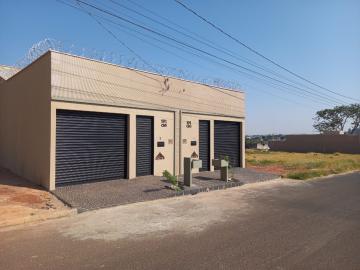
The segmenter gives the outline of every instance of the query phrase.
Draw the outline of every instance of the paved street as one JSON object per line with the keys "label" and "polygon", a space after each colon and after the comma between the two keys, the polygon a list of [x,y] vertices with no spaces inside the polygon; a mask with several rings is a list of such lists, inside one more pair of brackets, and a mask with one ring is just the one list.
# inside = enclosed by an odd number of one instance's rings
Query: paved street
{"label": "paved street", "polygon": [[22,227],[0,230],[0,269],[196,269],[360,269],[360,172],[346,175],[311,181],[279,180],[247,185],[241,187],[201,194],[128,205],[88,212],[75,216]]}

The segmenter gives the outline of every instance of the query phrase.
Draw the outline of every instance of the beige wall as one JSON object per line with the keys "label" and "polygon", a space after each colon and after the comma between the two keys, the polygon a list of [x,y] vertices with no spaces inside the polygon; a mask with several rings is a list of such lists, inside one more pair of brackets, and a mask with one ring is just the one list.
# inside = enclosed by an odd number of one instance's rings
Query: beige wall
{"label": "beige wall", "polygon": [[[189,155],[194,151],[198,152],[198,145],[194,147],[190,146],[190,141],[194,139],[198,140],[198,119],[211,120],[211,135],[213,145],[213,120],[244,121],[245,113],[244,96],[243,92],[228,90],[187,81],[174,78],[170,78],[151,73],[134,70],[110,64],[56,52],[52,52],[52,99],[61,103],[72,102],[80,103],[110,105],[124,108],[119,110],[130,114],[130,122],[134,121],[134,113],[130,113],[133,108],[142,109],[167,110],[172,112],[172,135],[174,139],[172,170],[176,174],[182,173],[182,167],[183,157]],[[189,130],[182,127],[188,117],[197,119],[193,128]],[[102,112],[106,106],[87,105],[88,111],[98,107]],[[131,165],[129,169],[131,179],[135,173],[135,167]],[[130,125],[130,140],[135,132],[134,127]],[[161,173],[163,169],[169,167],[167,166],[155,170],[156,175]],[[130,160],[135,160],[134,155],[130,148]],[[157,127],[159,118],[155,118],[155,133]],[[183,144],[182,138],[187,139],[187,144]],[[157,161],[156,164],[166,163],[167,161]],[[160,151],[155,147],[155,156]],[[213,157],[213,146],[211,152]],[[164,139],[159,137],[154,140],[160,139]],[[111,108],[111,112],[116,109]]]}
{"label": "beige wall", "polygon": [[[217,116],[182,113],[177,118],[181,124],[181,128],[176,132],[175,118],[176,112],[159,111],[138,109],[134,108],[124,108],[107,106],[84,104],[71,103],[67,102],[51,101],[51,116],[52,120],[51,133],[51,173],[50,188],[55,189],[56,139],[56,110],[60,109],[103,112],[125,114],[129,116],[129,121],[128,160],[128,170],[130,179],[136,177],[136,115],[154,116],[154,174],[160,176],[165,169],[175,174],[183,174],[183,157],[190,157],[194,150],[199,156],[199,120],[210,120],[210,158],[214,159],[214,120],[233,121],[242,123],[242,128],[244,124],[244,119],[228,117],[221,117]],[[243,160],[241,164],[245,164],[244,159],[244,133],[242,133],[240,138],[242,143],[241,151]],[[156,160],[156,156],[161,152],[165,157],[165,160]],[[165,147],[157,147],[157,141],[165,141]],[[161,120],[167,120],[167,127],[161,127]],[[192,125],[190,129],[186,127],[187,121],[191,121]],[[190,143],[193,140],[197,141],[197,145],[192,147]],[[176,145],[179,145],[179,152],[175,151]],[[181,158],[176,158],[178,154]],[[210,170],[215,170],[212,166]],[[194,170],[196,173],[198,170]]]}
{"label": "beige wall", "polygon": [[[244,167],[245,161],[245,148],[244,141],[245,143],[244,130],[244,119],[231,117],[222,117],[211,115],[192,114],[188,113],[183,113],[181,117],[181,163],[181,168],[180,172],[183,173],[183,163],[184,157],[190,157],[194,151],[199,155],[199,120],[210,120],[210,160],[214,159],[214,120],[241,122],[242,131],[240,135],[241,147],[239,150],[241,152],[242,162],[242,167]],[[186,127],[187,121],[191,121],[191,128]],[[191,141],[194,140],[197,142],[196,146],[191,146]],[[211,166],[211,171],[215,170],[213,166]],[[194,172],[198,172],[198,169],[194,169]]]}
{"label": "beige wall", "polygon": [[110,64],[97,61],[55,52],[52,52],[52,100],[78,102],[140,108],[150,109],[171,110],[182,110],[187,112],[206,113],[238,117],[245,117],[244,98],[244,93],[237,91],[227,90],[187,81],[129,69]]}
{"label": "beige wall", "polygon": [[0,165],[36,183],[49,188],[50,164],[50,53],[47,53],[29,66],[12,77],[0,85]]}
{"label": "beige wall", "polygon": [[[130,179],[136,177],[136,115],[145,115],[154,117],[154,174],[159,176],[162,175],[163,170],[167,170],[174,173],[174,145],[175,141],[174,134],[174,112],[135,109],[106,106],[93,105],[51,101],[51,116],[52,120],[51,131],[51,171],[50,188],[55,189],[56,141],[56,110],[61,109],[87,111],[91,111],[124,114],[128,115],[129,132],[128,137],[128,173]],[[166,158],[162,160],[155,160],[155,158],[160,152]],[[165,141],[165,147],[157,147],[157,141]],[[162,119],[167,121],[167,127],[161,127],[161,121]]]}

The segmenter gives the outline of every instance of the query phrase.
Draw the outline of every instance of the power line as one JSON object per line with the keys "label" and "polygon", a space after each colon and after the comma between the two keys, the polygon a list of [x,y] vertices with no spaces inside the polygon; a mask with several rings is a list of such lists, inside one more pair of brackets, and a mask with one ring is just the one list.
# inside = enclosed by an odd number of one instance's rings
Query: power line
{"label": "power line", "polygon": [[[254,75],[249,74],[242,72],[238,70],[233,69],[222,63],[219,63],[215,61],[212,59],[207,59],[207,60],[215,63],[216,64],[221,65],[232,71],[238,72],[247,76],[254,79]],[[98,17],[119,25],[121,24],[117,23],[116,23],[113,21],[103,17],[101,16],[95,15],[93,15]],[[70,5],[68,6],[70,6],[88,14],[89,13],[83,10],[85,8],[80,8]],[[307,96],[306,97],[305,93],[301,93],[296,95],[305,98],[311,98]],[[279,87],[283,87],[272,82],[272,83],[269,85],[275,89],[274,85]],[[192,52],[184,51],[186,52],[201,58],[202,57]],[[170,46],[183,50],[183,48],[180,48],[171,44],[167,43]],[[289,92],[289,90],[285,88],[283,89],[279,89],[277,90],[285,91]],[[317,100],[315,102],[322,103],[321,101]],[[165,43],[164,42],[157,39],[156,40],[163,43]],[[144,34],[135,30],[138,33],[144,35]],[[172,54],[174,53],[167,51],[168,52]],[[293,94],[297,94],[295,93],[290,93]],[[257,78],[255,77],[255,79],[259,79]],[[120,26],[124,27],[123,25]],[[132,30],[134,29],[129,28]],[[314,101],[313,99],[310,100]],[[152,37],[151,37],[151,38],[155,39]],[[58,1],[61,2],[63,1]],[[164,48],[159,48],[162,49]],[[267,93],[270,94],[272,93]],[[327,105],[329,104],[324,104]]]}
{"label": "power line", "polygon": [[280,83],[306,92],[317,96],[325,100],[339,104],[343,104],[334,98],[329,98],[319,94],[311,92],[307,90],[285,82],[253,70],[249,68],[240,65],[231,61],[218,56],[212,53],[206,51],[202,49],[197,48],[192,45],[161,33],[150,28],[137,23],[118,15],[111,12],[98,7],[80,0],[76,0],[85,5],[104,13],[119,19],[130,24],[140,28],[157,35],[177,43],[211,57],[242,69],[268,79],[273,80]]}
{"label": "power line", "polygon": [[202,16],[200,14],[189,7],[182,2],[178,0],[174,0],[174,1],[193,14],[208,24],[228,37],[247,49],[257,55],[268,61],[276,66],[298,78],[307,82],[321,89],[334,94],[353,101],[360,101],[356,99],[342,94],[322,86],[298,74],[279,64],[278,63],[262,54],[248,45],[244,43],[235,37],[229,34],[224,30],[218,26],[213,23],[209,20]]}
{"label": "power line", "polygon": [[[125,33],[151,45],[168,53],[176,56],[184,60],[200,66],[205,67],[196,62],[191,61],[174,53],[155,44],[147,40],[144,40],[143,37],[146,37],[158,41],[185,52],[186,53],[193,55],[200,58],[204,58],[204,56],[201,56],[193,52],[190,52],[182,48],[166,42],[145,34],[133,29],[129,28],[129,30],[133,31],[141,35],[141,37],[135,34],[130,33],[122,28],[127,28],[121,24],[108,19],[101,16],[99,18],[121,27],[119,31],[125,32]],[[309,99],[316,102],[324,104],[328,106],[332,104],[322,102],[314,99],[314,97],[306,95],[306,93],[300,92],[291,92],[290,90],[272,82],[265,83],[276,89],[274,85],[283,89],[277,89],[291,94],[295,94],[300,97]],[[227,66],[212,59],[206,59],[206,60],[218,65],[220,65],[231,70],[231,71],[235,71],[247,76],[254,80],[258,78],[253,75],[237,70],[235,70]]]}
{"label": "power line", "polygon": [[[201,43],[219,51],[226,54],[255,67],[279,77],[283,78],[291,82],[311,90],[318,91],[308,86],[290,79],[286,77],[281,74],[277,73],[262,66],[257,63],[250,60],[245,57],[239,56],[234,52],[216,44],[208,39],[182,26],[159,14],[131,0],[126,0],[130,3],[134,5],[140,9],[145,11],[151,14],[156,17],[160,18],[170,24],[182,29],[187,32],[191,33],[192,36],[177,29],[161,22],[146,15],[138,11],[128,7],[113,0],[108,0],[111,2],[142,17],[149,19],[149,20],[180,34],[195,40]],[[318,100],[314,100],[312,96],[309,96],[304,93],[301,95],[296,95],[304,98],[308,98],[313,101],[318,102]],[[183,49],[168,43],[161,41],[161,42],[173,47],[183,50]],[[142,35],[146,35],[143,33],[141,33],[133,29],[129,29]],[[146,41],[150,44],[158,48],[160,47],[148,41]],[[274,85],[282,87],[273,83],[269,85],[275,89]],[[167,50],[163,50],[176,56],[179,56]],[[148,36],[149,38],[154,39],[160,42],[158,39]],[[183,59],[190,62],[195,63],[188,60],[181,57]],[[138,39],[142,40],[141,38],[135,35]],[[283,91],[288,89],[277,89]],[[330,104],[321,103],[328,106]],[[117,24],[111,20],[112,23]],[[331,96],[325,95],[327,96],[331,98]],[[191,52],[185,51],[187,53]],[[123,29],[120,31],[124,31]]]}
{"label": "power line", "polygon": [[[67,3],[62,0],[56,0],[59,2],[73,8],[85,13],[93,17],[94,15],[83,9],[85,8],[82,7],[78,7]],[[222,93],[233,97],[234,98],[238,99],[243,101],[245,99],[236,96],[232,94],[225,92],[226,90],[225,91],[221,91]],[[214,86],[210,85],[204,85],[214,90],[219,91],[219,88],[215,88]],[[139,74],[139,75],[147,77],[154,80],[154,79],[136,71],[136,70],[133,70]],[[101,17],[102,19],[106,19],[100,16],[98,16],[96,17]],[[111,32],[115,37],[116,35]],[[160,81],[156,80],[154,81],[158,82]],[[96,21],[99,23],[99,22],[97,19]],[[99,25],[103,26],[102,24]],[[162,47],[161,49],[163,49]]]}
{"label": "power line", "polygon": [[[123,46],[127,49],[139,59],[146,65],[152,69],[156,71],[156,69],[143,58],[136,52],[131,48],[124,42],[120,39],[110,30],[106,27],[98,20],[93,16],[93,14],[82,7],[79,2],[81,1],[77,1],[77,3],[82,10],[92,18],[109,34]],[[68,3],[65,3],[61,0],[56,0],[66,4]],[[75,7],[69,4],[67,4],[73,7]]]}
{"label": "power line", "polygon": [[[190,35],[186,33],[150,17],[138,11],[128,7],[113,0],[107,0],[114,4],[121,7],[149,20],[169,29],[186,37],[196,41],[211,48],[223,53],[238,60],[276,76],[284,79],[292,83],[299,85],[315,92],[318,91],[308,86],[295,81],[290,79],[283,75],[273,71],[254,62],[244,57],[240,57],[235,53],[225,48],[221,47],[206,39],[194,33],[167,19],[162,16],[155,13],[150,10],[145,8],[130,0],[126,0],[131,3],[155,15],[156,16],[161,18],[174,25],[183,29],[188,32],[192,33],[194,35]],[[144,23],[131,17],[127,15],[131,19],[136,21],[139,23]],[[332,98],[334,97],[324,94],[323,95],[327,97]],[[193,36],[195,35],[200,37],[198,38]]]}
{"label": "power line", "polygon": [[[200,64],[187,59],[170,51],[163,48],[151,42],[144,40],[144,39],[137,36],[121,29],[121,31],[125,32],[125,33],[137,38],[142,41],[148,43],[157,48],[167,52],[170,54],[174,55],[185,61],[187,61],[200,66],[204,68],[206,68],[205,66],[201,65]],[[91,16],[92,17],[94,16],[106,21],[117,25],[126,28],[126,27],[118,23],[104,17],[97,15],[95,15],[90,13],[82,7],[75,6],[67,3],[62,0],[55,0],[70,7],[79,10],[79,11]],[[147,37],[158,41],[162,43],[168,44],[168,45],[196,56],[199,56],[195,54],[196,53],[186,51],[179,47],[175,45],[162,41],[151,36],[145,34]],[[201,79],[197,82],[217,91],[221,88],[224,87],[222,86],[214,86],[210,84],[206,83],[203,82],[206,81]],[[243,100],[243,99],[229,93],[223,92],[225,94],[233,97],[237,99]],[[153,78],[141,73],[136,70],[133,71],[135,72],[150,79],[154,80]],[[157,70],[155,71],[159,74],[161,74],[164,76],[169,75]],[[142,33],[133,29],[129,30],[134,31],[144,36],[144,33]],[[151,64],[152,70],[156,68],[152,65]],[[113,32],[109,30],[112,34],[114,36],[116,36]],[[137,57],[140,58],[140,55],[136,54]],[[156,81],[162,85],[157,79]],[[216,88],[216,87],[220,87],[220,88]],[[180,72],[184,73],[183,71]],[[150,64],[147,65],[150,66]],[[144,59],[143,62],[145,61]]]}
{"label": "power line", "polygon": [[[306,104],[302,104],[298,102],[291,100],[285,98],[266,91],[262,89],[253,89],[269,94],[286,101],[289,102],[295,103],[299,105],[306,106]],[[92,15],[115,24],[119,26],[123,26],[118,23],[98,15]],[[84,10],[84,8],[71,5],[67,5],[69,6],[87,14],[89,14],[88,12]],[[233,97],[238,99],[243,100],[244,99],[235,96],[229,93],[224,92],[222,93],[227,94]],[[150,38],[154,39],[160,42],[161,41],[157,39],[150,36],[146,35],[149,39]],[[159,48],[163,50],[163,48],[159,47],[156,45],[152,43],[150,43],[150,44]],[[167,43],[170,46],[177,47],[175,48],[182,49],[174,45]],[[195,54],[191,52],[185,51],[187,52],[199,57],[201,56]],[[145,34],[141,33],[138,31],[131,29],[132,30],[140,34],[144,35]],[[215,64],[221,64],[216,62],[215,61],[210,59],[210,61],[217,63]],[[140,41],[141,40],[145,42],[149,42],[142,39],[140,37]],[[60,0],[58,1],[65,4],[67,4]],[[168,51],[166,51],[172,54],[174,54],[172,52]],[[211,88],[212,89],[214,87],[209,86],[209,88]],[[127,32],[126,32],[126,33],[130,34]]]}

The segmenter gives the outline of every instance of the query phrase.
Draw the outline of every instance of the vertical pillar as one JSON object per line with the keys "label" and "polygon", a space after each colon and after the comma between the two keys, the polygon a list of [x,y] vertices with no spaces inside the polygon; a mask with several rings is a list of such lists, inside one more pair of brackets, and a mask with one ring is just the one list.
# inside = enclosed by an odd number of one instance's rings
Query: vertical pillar
{"label": "vertical pillar", "polygon": [[188,157],[184,157],[184,185],[190,187],[192,186],[192,159]]}
{"label": "vertical pillar", "polygon": [[245,122],[246,121],[242,120],[240,125],[241,125],[240,131],[241,141],[241,147],[240,151],[241,155],[241,167],[244,168],[245,168],[246,164],[245,166]]}
{"label": "vertical pillar", "polygon": [[56,161],[56,107],[51,102],[50,107],[51,105],[50,128],[50,165],[49,178],[49,182],[47,183],[42,183],[47,189],[51,190],[55,190],[56,186],[55,185],[55,181]]}
{"label": "vertical pillar", "polygon": [[228,166],[224,166],[226,167],[221,167],[220,169],[221,179],[222,181],[226,181],[226,183],[229,179],[228,170]]}
{"label": "vertical pillar", "polygon": [[214,154],[214,120],[210,120],[210,163],[211,161],[210,167],[210,171],[214,171],[214,167],[212,163],[212,160],[215,159]]}
{"label": "vertical pillar", "polygon": [[136,177],[136,114],[132,113],[128,115],[128,178],[131,179]]}
{"label": "vertical pillar", "polygon": [[174,174],[176,175],[180,175],[181,173],[181,111],[175,111],[174,114]]}

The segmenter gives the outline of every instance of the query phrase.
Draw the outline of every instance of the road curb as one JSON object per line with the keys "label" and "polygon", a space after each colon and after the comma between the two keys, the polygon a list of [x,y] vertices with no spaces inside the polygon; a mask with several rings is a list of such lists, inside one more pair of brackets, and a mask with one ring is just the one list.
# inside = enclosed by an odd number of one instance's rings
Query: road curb
{"label": "road curb", "polygon": [[3,229],[8,228],[14,226],[30,224],[32,223],[44,221],[58,218],[67,217],[77,214],[77,209],[67,209],[65,210],[55,211],[52,213],[47,212],[43,213],[40,213],[32,215],[19,218],[12,219],[6,223],[4,224],[0,224],[0,229]]}
{"label": "road curb", "polygon": [[[297,179],[293,179],[291,180],[306,181],[321,180],[338,176],[341,176],[355,173],[359,173],[360,171],[360,170],[352,170],[354,171],[349,171],[341,173],[335,174],[331,174],[329,175],[316,177],[303,180]],[[291,179],[290,177],[289,179]]]}

